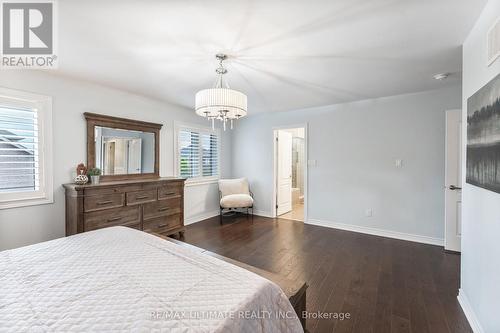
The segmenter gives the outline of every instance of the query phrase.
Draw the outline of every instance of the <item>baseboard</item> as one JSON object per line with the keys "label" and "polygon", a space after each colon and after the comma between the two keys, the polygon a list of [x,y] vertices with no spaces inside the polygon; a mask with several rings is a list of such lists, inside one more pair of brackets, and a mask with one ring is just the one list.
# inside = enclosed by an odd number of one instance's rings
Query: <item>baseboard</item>
{"label": "baseboard", "polygon": [[255,215],[264,217],[273,218],[272,214],[270,212],[258,210],[254,210],[253,213]]}
{"label": "baseboard", "polygon": [[471,305],[466,294],[465,293],[463,289],[459,289],[459,293],[457,297],[458,301],[461,306],[464,313],[474,333],[483,333],[484,331]]}
{"label": "baseboard", "polygon": [[187,218],[185,218],[184,223],[185,225],[189,225],[212,217],[217,216],[221,213],[220,212],[219,210],[214,210],[216,211],[212,211],[200,214]]}
{"label": "baseboard", "polygon": [[[199,222],[206,219],[220,215],[220,210],[215,210],[217,211],[213,211],[201,214],[192,217],[186,218],[185,217],[184,224],[187,225]],[[272,218],[271,214],[269,212],[257,210],[253,210],[253,214],[259,216]]]}
{"label": "baseboard", "polygon": [[444,244],[444,239],[405,233],[375,228],[353,225],[313,219],[309,219],[305,223],[313,225],[338,229],[372,235],[385,237],[402,240],[415,242],[434,245],[443,246]]}

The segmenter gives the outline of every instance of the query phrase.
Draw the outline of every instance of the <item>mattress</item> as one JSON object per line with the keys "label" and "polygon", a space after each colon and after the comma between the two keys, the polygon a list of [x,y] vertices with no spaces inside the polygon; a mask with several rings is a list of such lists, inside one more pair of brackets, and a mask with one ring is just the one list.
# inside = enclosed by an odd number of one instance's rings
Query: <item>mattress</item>
{"label": "mattress", "polygon": [[0,332],[105,332],[117,331],[139,332],[303,332],[302,327],[289,301],[279,287],[270,281],[244,269],[143,232],[123,227],[113,227],[80,234],[17,249],[0,252]]}

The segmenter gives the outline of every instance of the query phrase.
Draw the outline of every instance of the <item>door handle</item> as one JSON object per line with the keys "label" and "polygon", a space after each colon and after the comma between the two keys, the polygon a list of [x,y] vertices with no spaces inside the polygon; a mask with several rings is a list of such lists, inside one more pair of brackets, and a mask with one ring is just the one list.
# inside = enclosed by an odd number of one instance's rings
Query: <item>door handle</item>
{"label": "door handle", "polygon": [[460,190],[463,188],[459,187],[458,187],[454,185],[450,185],[449,188],[451,190]]}

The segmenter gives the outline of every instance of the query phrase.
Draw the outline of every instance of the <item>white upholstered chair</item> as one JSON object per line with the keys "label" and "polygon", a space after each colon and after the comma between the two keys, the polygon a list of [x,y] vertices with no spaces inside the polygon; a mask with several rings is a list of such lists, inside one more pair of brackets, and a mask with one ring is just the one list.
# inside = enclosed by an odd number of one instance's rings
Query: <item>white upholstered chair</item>
{"label": "white upholstered chair", "polygon": [[222,225],[222,219],[223,215],[231,212],[235,212],[238,210],[245,209],[248,215],[250,210],[253,217],[253,195],[249,188],[248,182],[246,178],[240,178],[238,179],[221,179],[218,181],[220,197],[220,222]]}

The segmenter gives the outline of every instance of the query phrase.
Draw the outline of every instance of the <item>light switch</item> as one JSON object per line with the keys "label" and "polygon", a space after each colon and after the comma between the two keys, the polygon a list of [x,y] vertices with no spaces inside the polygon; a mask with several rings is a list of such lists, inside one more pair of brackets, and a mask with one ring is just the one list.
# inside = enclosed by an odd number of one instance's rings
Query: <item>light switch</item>
{"label": "light switch", "polygon": [[403,164],[403,160],[401,159],[397,159],[395,162],[396,169],[397,168],[402,168]]}

